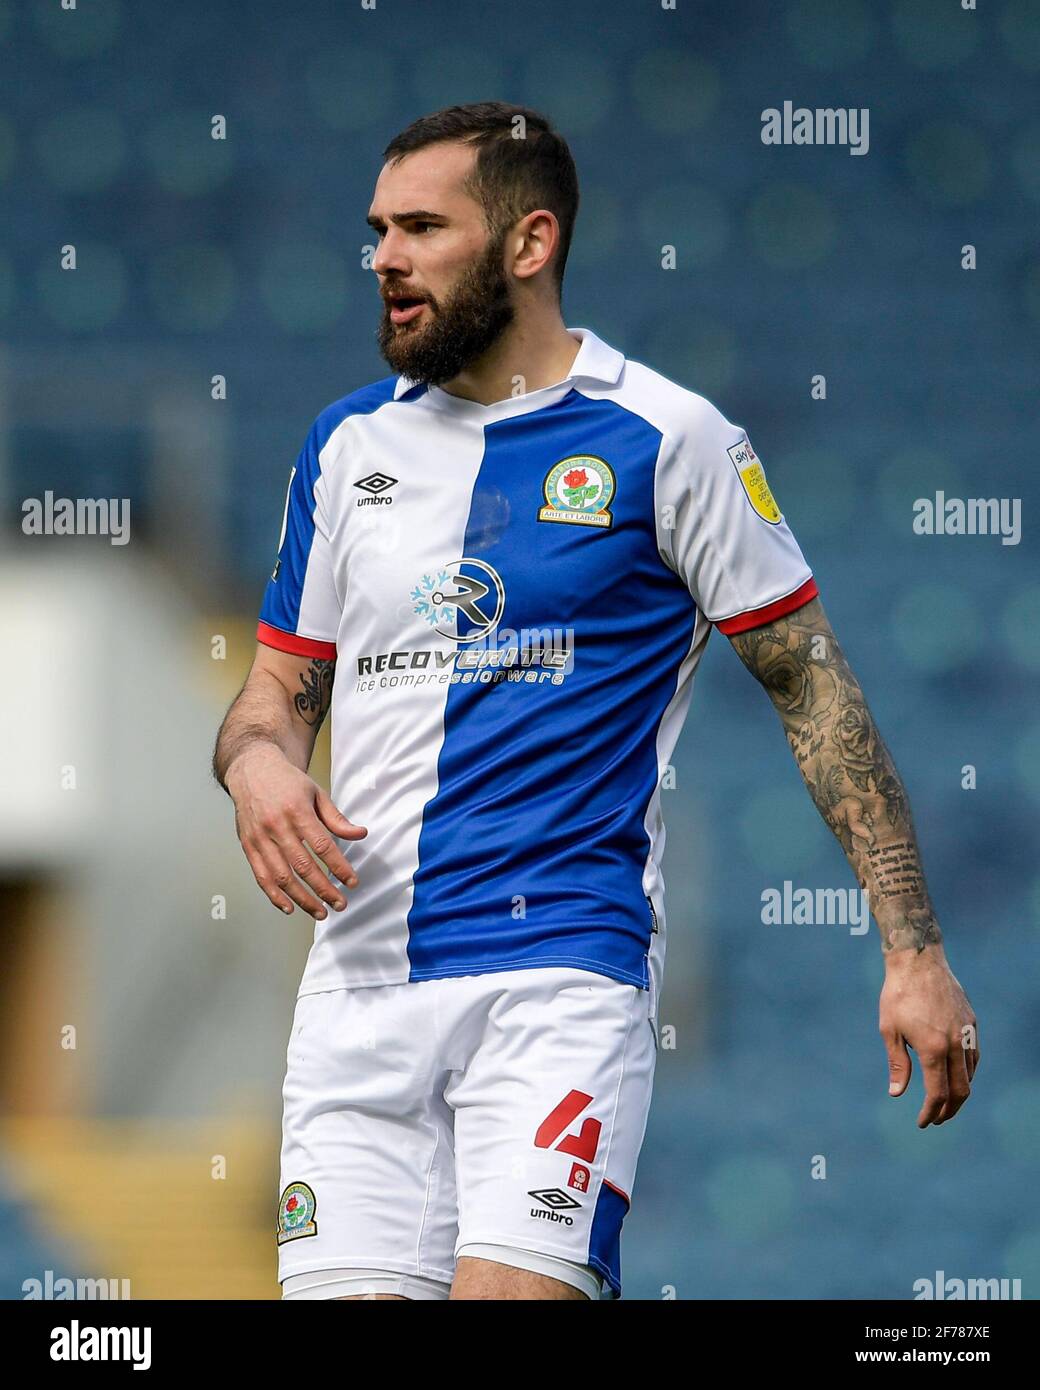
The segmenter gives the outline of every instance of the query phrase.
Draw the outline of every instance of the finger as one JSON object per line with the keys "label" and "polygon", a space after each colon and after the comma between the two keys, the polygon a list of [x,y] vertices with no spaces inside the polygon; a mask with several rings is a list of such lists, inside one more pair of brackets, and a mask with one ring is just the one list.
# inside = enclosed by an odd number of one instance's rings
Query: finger
{"label": "finger", "polygon": [[[319,899],[308,892],[305,886],[296,876],[293,869],[293,860],[302,863],[304,856],[312,867],[316,867],[305,847],[295,840],[296,850],[292,850],[293,839],[289,834],[285,834],[282,841],[268,840],[260,848],[266,871],[266,880],[279,889],[318,921],[327,917],[327,909]],[[290,846],[289,853],[283,852],[283,841]]]}
{"label": "finger", "polygon": [[963,1047],[956,1043],[952,1043],[947,1058],[947,1098],[935,1122],[938,1125],[946,1122],[953,1117],[970,1094],[970,1084],[968,1078],[967,1059]]}
{"label": "finger", "polygon": [[925,1085],[925,1100],[917,1120],[918,1127],[923,1128],[937,1120],[949,1098],[947,1053],[938,1054],[930,1053],[926,1056],[919,1054]]}
{"label": "finger", "polygon": [[354,888],[358,883],[357,874],[350,862],[344,855],[327,827],[328,823],[314,815],[310,820],[301,822],[298,826],[299,832],[314,853],[336,877],[349,887]]}
{"label": "finger", "polygon": [[260,853],[243,840],[243,849],[258,884],[274,905],[287,914],[291,914],[293,910],[292,901],[275,885]]}
{"label": "finger", "polygon": [[319,818],[334,834],[346,839],[360,839],[367,835],[367,828],[353,823],[337,808],[331,798],[323,789],[319,788],[315,801],[315,808]]}
{"label": "finger", "polygon": [[[342,892],[332,884],[303,842],[303,830],[307,830],[305,822],[303,828],[286,822],[277,835],[277,844],[292,871],[308,885],[321,900],[340,912],[347,904]],[[315,832],[321,838],[320,831]]]}
{"label": "finger", "polygon": [[283,833],[277,842],[294,874],[311,888],[317,897],[337,910],[345,909],[346,901],[340,889],[334,886],[310,853],[299,833],[295,829]]}
{"label": "finger", "polygon": [[889,1071],[889,1095],[895,1097],[903,1094],[909,1082],[912,1070],[912,1064],[904,1039],[899,1034],[883,1034],[888,1055]]}
{"label": "finger", "polygon": [[970,1085],[967,1068],[966,1053],[958,1041],[953,1041],[948,1054],[947,1077],[948,1096],[945,1106],[936,1123],[945,1123],[957,1113],[970,1094]]}

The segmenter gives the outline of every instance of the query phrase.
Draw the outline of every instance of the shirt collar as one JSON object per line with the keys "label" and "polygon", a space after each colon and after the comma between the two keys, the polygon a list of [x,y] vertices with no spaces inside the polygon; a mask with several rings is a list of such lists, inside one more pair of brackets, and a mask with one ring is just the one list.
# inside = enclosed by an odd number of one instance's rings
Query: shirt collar
{"label": "shirt collar", "polygon": [[[623,354],[605,343],[590,330],[578,327],[567,329],[568,333],[580,342],[579,350],[567,376],[560,382],[539,390],[546,391],[555,390],[560,386],[582,379],[609,385],[616,384],[620,377],[625,361]],[[417,384],[402,375],[397,378],[394,394],[395,401]],[[460,401],[465,400],[434,388],[439,396]],[[502,403],[482,407],[476,402],[465,403],[489,410]],[[538,396],[537,390],[531,396]]]}

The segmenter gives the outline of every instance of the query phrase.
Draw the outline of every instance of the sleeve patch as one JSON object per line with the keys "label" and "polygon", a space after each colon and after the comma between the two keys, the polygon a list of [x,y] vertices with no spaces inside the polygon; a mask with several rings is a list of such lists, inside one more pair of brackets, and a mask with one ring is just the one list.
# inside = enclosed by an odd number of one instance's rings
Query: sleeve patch
{"label": "sleeve patch", "polygon": [[782,515],[772,495],[761,463],[746,436],[727,450],[745,493],[754,511],[766,522],[776,525],[782,520]]}

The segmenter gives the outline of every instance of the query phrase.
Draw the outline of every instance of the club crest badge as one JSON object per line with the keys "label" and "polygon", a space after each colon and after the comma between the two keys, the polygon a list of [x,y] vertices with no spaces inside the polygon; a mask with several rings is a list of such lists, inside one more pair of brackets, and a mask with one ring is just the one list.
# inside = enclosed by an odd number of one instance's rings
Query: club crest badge
{"label": "club crest badge", "polygon": [[278,1210],[277,1241],[278,1245],[290,1240],[318,1234],[315,1217],[316,1199],[312,1190],[306,1183],[296,1182],[286,1187],[280,1198]]}
{"label": "club crest badge", "polygon": [[763,468],[746,435],[742,440],[727,450],[748,499],[756,513],[764,520],[775,525],[783,519],[769,487]]}
{"label": "club crest badge", "polygon": [[538,521],[570,523],[605,528],[612,526],[613,517],[610,508],[616,489],[614,474],[604,459],[590,455],[568,456],[553,466],[543,482],[545,503],[538,512]]}

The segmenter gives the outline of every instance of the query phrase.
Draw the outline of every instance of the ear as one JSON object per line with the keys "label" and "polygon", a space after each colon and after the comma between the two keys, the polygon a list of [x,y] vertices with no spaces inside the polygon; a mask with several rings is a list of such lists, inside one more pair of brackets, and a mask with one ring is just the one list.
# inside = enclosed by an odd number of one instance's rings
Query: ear
{"label": "ear", "polygon": [[511,269],[516,278],[528,279],[537,275],[550,266],[560,246],[560,232],[558,220],[552,212],[546,209],[539,209],[525,215],[505,239],[507,247],[516,247]]}

